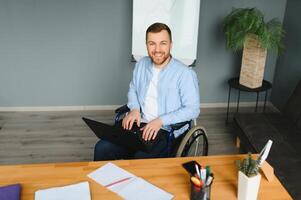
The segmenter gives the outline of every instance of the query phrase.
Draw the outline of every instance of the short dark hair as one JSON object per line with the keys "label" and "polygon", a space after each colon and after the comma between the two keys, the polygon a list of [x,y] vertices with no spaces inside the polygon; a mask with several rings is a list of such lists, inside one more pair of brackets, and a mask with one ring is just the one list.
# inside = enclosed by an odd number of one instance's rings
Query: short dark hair
{"label": "short dark hair", "polygon": [[146,33],[146,42],[147,40],[147,36],[149,32],[154,33],[158,33],[162,31],[162,30],[166,30],[167,31],[169,35],[170,41],[172,41],[172,36],[170,28],[166,25],[167,24],[157,22],[155,23],[154,23],[147,28]]}

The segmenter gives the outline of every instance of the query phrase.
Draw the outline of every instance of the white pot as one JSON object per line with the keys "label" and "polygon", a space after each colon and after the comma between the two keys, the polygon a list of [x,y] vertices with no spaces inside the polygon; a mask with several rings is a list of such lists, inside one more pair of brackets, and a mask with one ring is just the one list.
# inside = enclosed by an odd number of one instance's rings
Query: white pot
{"label": "white pot", "polygon": [[256,200],[258,195],[259,186],[260,186],[261,175],[259,174],[255,176],[251,177],[247,177],[245,174],[240,171],[239,170],[238,181],[238,200]]}

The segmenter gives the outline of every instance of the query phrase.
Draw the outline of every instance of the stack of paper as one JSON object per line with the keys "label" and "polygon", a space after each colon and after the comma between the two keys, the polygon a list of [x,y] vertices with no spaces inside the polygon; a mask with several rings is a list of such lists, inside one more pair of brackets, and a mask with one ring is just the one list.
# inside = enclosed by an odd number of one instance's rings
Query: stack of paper
{"label": "stack of paper", "polygon": [[35,200],[91,200],[89,187],[89,183],[87,182],[82,182],[77,184],[61,187],[49,188],[51,189],[38,190],[35,194]]}
{"label": "stack of paper", "polygon": [[125,199],[130,200],[136,200],[140,199],[147,200],[169,200],[173,198],[173,195],[155,186],[141,178],[136,176],[117,166],[111,163],[109,163],[89,174],[88,177],[112,191],[116,193]]}

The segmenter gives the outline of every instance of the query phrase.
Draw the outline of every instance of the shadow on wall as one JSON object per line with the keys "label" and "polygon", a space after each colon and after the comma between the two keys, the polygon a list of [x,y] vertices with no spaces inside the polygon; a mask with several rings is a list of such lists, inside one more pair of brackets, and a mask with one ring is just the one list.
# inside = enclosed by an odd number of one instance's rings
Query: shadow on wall
{"label": "shadow on wall", "polygon": [[[230,70],[230,74],[231,74],[234,76],[239,76],[241,64],[242,56],[242,50],[241,50],[234,52],[233,51],[233,50],[227,48],[226,45],[226,39],[224,33],[223,26],[223,19],[221,19],[216,22],[215,29],[215,30],[211,32],[215,34],[214,37],[217,44],[219,44],[220,47],[222,43],[223,44],[226,51],[230,54],[231,54],[231,60],[232,62]],[[227,77],[227,81],[228,79],[233,77]]]}
{"label": "shadow on wall", "polygon": [[226,39],[224,34],[223,25],[223,18],[220,18],[220,20],[217,20],[212,31],[210,32],[213,34],[214,42],[215,43],[211,45],[219,45],[214,49],[221,49],[222,51],[226,51],[229,56],[230,57],[226,60],[229,60],[230,63],[226,63],[224,64],[229,64],[229,66],[224,66],[229,68],[229,71],[226,73],[230,76],[225,76],[223,81],[220,82],[220,87],[226,89],[228,92],[228,85],[227,83],[229,79],[237,76],[238,77],[240,73],[241,64],[242,56],[242,50],[237,51],[235,52],[232,50],[227,48],[226,45]]}

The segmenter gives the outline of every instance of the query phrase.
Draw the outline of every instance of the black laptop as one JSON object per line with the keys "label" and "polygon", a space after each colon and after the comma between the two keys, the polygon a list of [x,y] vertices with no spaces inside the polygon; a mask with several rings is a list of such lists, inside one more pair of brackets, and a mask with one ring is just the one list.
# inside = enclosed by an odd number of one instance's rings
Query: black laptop
{"label": "black laptop", "polygon": [[127,130],[123,129],[121,125],[110,125],[97,121],[83,117],[84,122],[88,125],[98,138],[112,142],[112,143],[120,145],[132,150],[136,150],[134,151],[140,150],[145,152],[149,152],[152,150],[153,146],[157,144],[160,140],[167,140],[166,133],[164,132],[159,132],[154,140],[146,141],[142,138],[142,131],[139,129],[141,128],[146,124],[142,122],[140,127],[138,127],[135,122],[131,130]]}

